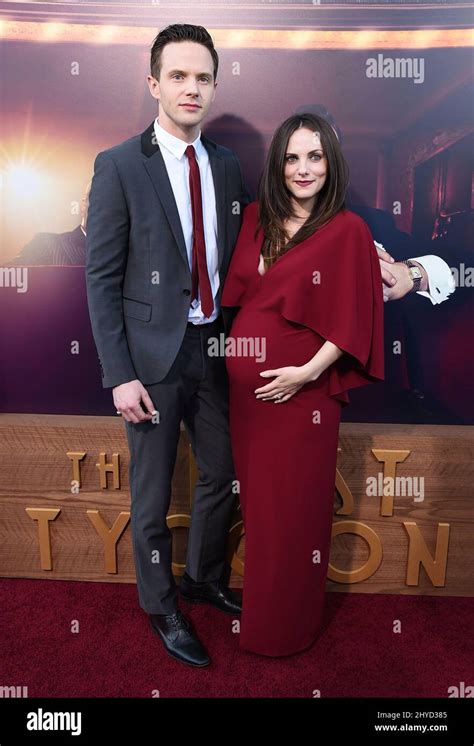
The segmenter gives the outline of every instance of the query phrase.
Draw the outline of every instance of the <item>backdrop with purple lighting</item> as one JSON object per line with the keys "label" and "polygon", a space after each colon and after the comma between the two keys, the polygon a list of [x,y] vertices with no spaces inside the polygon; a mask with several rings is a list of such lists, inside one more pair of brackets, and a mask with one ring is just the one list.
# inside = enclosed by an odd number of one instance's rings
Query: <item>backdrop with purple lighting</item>
{"label": "backdrop with purple lighting", "polygon": [[[385,304],[386,381],[351,392],[351,405],[343,410],[335,503],[334,539],[328,585],[332,590],[473,595],[467,564],[473,521],[469,492],[473,479],[474,357],[471,340],[474,284],[472,158],[474,135],[472,104],[472,11],[460,3],[278,3],[221,2],[217,8],[205,2],[176,6],[163,0],[158,4],[118,3],[4,2],[0,8],[0,34],[5,70],[2,93],[0,300],[0,455],[1,575],[132,582],[134,577],[128,522],[128,455],[123,424],[116,418],[110,389],[104,391],[87,311],[84,268],[88,189],[96,153],[144,130],[157,114],[146,84],[150,44],[159,29],[172,22],[197,22],[210,30],[220,56],[217,95],[204,133],[237,152],[248,188],[255,195],[266,152],[275,127],[287,116],[306,107],[324,106],[338,128],[351,174],[347,205],[365,218],[375,238],[399,261],[414,257],[438,256],[428,297],[416,294]],[[175,533],[175,573],[182,573],[195,465],[183,431],[175,475],[169,521]],[[245,544],[238,510],[228,544],[234,585],[242,583]]]}

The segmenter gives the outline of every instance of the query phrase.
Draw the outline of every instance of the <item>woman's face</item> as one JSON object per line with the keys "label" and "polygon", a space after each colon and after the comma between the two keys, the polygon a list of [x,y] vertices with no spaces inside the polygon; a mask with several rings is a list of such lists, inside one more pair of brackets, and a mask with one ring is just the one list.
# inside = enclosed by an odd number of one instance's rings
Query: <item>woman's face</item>
{"label": "woman's face", "polygon": [[327,160],[323,150],[320,138],[320,133],[302,127],[296,130],[289,139],[285,159],[284,177],[286,186],[294,198],[299,201],[305,201],[315,197],[323,187],[327,177]]}

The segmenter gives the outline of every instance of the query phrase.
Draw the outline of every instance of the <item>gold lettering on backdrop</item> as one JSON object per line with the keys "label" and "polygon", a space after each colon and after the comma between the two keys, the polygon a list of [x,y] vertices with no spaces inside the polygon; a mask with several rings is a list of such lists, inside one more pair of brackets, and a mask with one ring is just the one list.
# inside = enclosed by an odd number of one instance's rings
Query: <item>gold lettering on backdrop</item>
{"label": "gold lettering on backdrop", "polygon": [[[396,474],[396,467],[397,463],[404,462],[410,453],[410,450],[371,449],[372,453],[378,461],[384,463],[384,468],[383,472],[384,482],[387,477],[391,480],[395,480]],[[386,495],[385,492],[381,496],[381,506],[380,515],[386,517],[393,516],[393,491],[390,495],[390,489]]]}
{"label": "gold lettering on backdrop", "polygon": [[353,496],[350,489],[338,469],[336,469],[336,479],[335,483],[336,489],[340,496],[342,501],[342,506],[336,511],[336,515],[349,515],[353,512],[354,504]]}
{"label": "gold lettering on backdrop", "polygon": [[[439,523],[434,558],[430,553],[416,522],[403,522],[409,541],[407,563],[406,586],[415,586],[419,584],[420,564],[424,568],[433,585],[439,587],[445,585],[449,540],[450,524]],[[374,530],[359,521],[344,520],[333,523],[332,538],[346,533],[360,536],[368,544],[369,556],[366,562],[358,569],[347,571],[340,570],[329,563],[328,578],[334,582],[350,584],[363,582],[373,575],[381,564],[383,556],[381,540]],[[104,543],[105,555],[105,573],[118,574],[117,550],[118,544],[130,521],[130,512],[121,512],[110,528],[98,510],[87,510],[87,517]],[[394,507],[394,490],[384,486],[396,481],[397,464],[405,461],[410,454],[411,450],[371,449],[373,455],[383,466],[383,474],[378,474],[378,493],[381,497],[380,516],[393,517]],[[38,521],[41,570],[53,570],[50,528],[49,523],[59,516],[62,508],[24,508],[30,518]],[[188,465],[190,514],[175,514],[167,517],[167,524],[171,530],[175,528],[189,529],[194,489],[199,477],[199,472],[190,444]],[[229,533],[228,560],[233,570],[240,575],[244,576],[244,563],[237,553],[245,533],[243,523],[237,515]],[[112,462],[107,462],[106,452],[100,452],[96,466],[99,470],[101,489],[109,489],[107,474],[112,473],[111,489],[120,489],[120,453],[112,453]],[[349,516],[354,510],[354,498],[351,490],[338,469],[336,469],[335,489],[341,498],[342,506],[334,511],[336,516]],[[72,463],[73,481],[81,485],[81,463],[88,453],[80,451],[68,451],[66,455]],[[172,562],[173,575],[181,576],[184,572],[185,564]]]}
{"label": "gold lettering on backdrop", "polygon": [[130,520],[130,512],[121,511],[110,529],[99,510],[87,510],[86,513],[88,517],[104,544],[105,552],[105,572],[109,574],[115,574],[118,572],[117,567],[117,545]]}
{"label": "gold lettering on backdrop", "polygon": [[[177,528],[185,528],[189,529],[191,518],[191,516],[187,514],[175,514],[167,517],[167,525],[170,530]],[[172,571],[174,575],[183,576],[186,565],[185,564],[172,562]]]}
{"label": "gold lettering on backdrop", "polygon": [[450,525],[446,523],[439,523],[438,526],[434,559],[429,551],[426,543],[416,523],[412,522],[404,522],[403,525],[409,537],[409,546],[407,562],[407,566],[406,585],[415,586],[419,585],[419,581],[420,565],[422,564],[434,587],[443,587],[445,583],[449,541]]}
{"label": "gold lettering on backdrop", "polygon": [[328,572],[327,577],[334,582],[352,584],[361,582],[372,576],[378,569],[382,561],[383,554],[381,541],[375,531],[365,524],[357,521],[344,520],[333,524],[332,531],[332,538],[339,535],[349,533],[362,537],[366,542],[369,548],[369,556],[366,562],[363,566],[356,570],[344,571],[338,569],[329,563]]}
{"label": "gold lettering on backdrop", "polygon": [[99,454],[99,461],[96,465],[100,473],[100,487],[103,489],[107,489],[107,473],[110,472],[113,474],[113,485],[114,489],[120,489],[120,481],[119,454],[117,453],[112,454],[112,462],[106,462],[106,455],[104,451]]}
{"label": "gold lettering on backdrop", "polygon": [[241,540],[245,534],[245,532],[242,519],[230,528],[228,543],[228,551],[227,560],[235,572],[242,576],[244,575],[244,564],[237,553]]}
{"label": "gold lettering on backdrop", "polygon": [[52,558],[49,522],[55,520],[61,512],[61,508],[25,508],[26,512],[32,520],[38,521],[38,534],[40,549],[40,561],[42,570],[52,570]]}
{"label": "gold lettering on backdrop", "polygon": [[67,456],[72,462],[72,470],[73,472],[72,481],[77,481],[79,487],[82,487],[81,481],[81,477],[80,462],[86,457],[86,452],[67,452]]}

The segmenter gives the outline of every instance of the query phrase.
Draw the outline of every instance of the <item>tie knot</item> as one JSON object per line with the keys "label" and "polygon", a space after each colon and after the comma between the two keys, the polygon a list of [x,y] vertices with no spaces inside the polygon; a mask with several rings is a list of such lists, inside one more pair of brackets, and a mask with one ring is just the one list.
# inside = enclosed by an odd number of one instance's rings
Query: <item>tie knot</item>
{"label": "tie knot", "polygon": [[188,158],[188,159],[195,158],[195,150],[193,145],[188,145],[186,148],[185,153]]}

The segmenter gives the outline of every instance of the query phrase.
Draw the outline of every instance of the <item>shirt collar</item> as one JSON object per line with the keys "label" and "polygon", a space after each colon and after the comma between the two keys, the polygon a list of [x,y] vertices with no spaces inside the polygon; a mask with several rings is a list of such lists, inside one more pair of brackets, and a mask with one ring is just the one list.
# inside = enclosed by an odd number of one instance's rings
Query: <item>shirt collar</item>
{"label": "shirt collar", "polygon": [[[156,118],[154,124],[154,129],[157,142],[168,150],[171,154],[175,156],[178,160],[182,158],[188,145],[189,144],[166,131],[159,123],[158,118]],[[192,143],[198,158],[202,151],[203,147],[201,139],[201,130],[196,138]]]}

